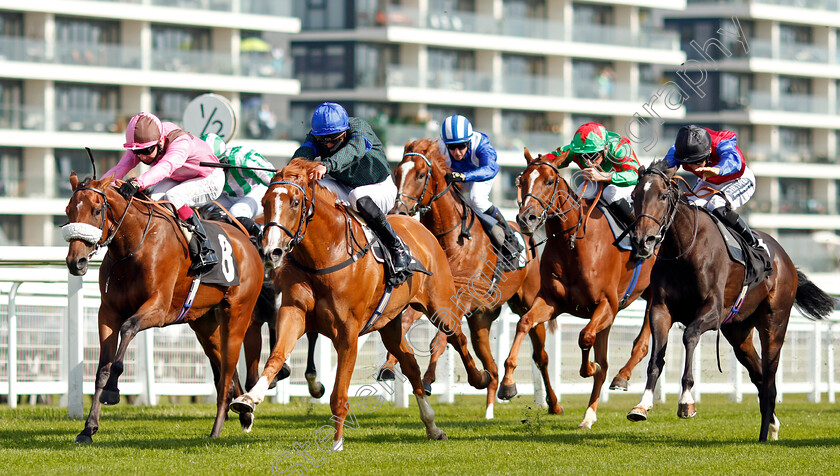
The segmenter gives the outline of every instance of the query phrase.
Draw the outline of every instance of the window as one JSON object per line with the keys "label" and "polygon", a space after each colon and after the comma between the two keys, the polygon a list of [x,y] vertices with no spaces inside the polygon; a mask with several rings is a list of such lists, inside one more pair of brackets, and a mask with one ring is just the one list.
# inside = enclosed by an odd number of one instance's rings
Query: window
{"label": "window", "polygon": [[22,245],[22,224],[23,220],[21,215],[0,215],[0,245],[7,246],[18,246]]}
{"label": "window", "polygon": [[347,2],[344,0],[297,0],[296,5],[295,17],[301,18],[301,28],[303,31],[310,30],[322,30],[343,29],[352,28],[354,21],[352,8],[352,2]]}
{"label": "window", "polygon": [[[605,116],[585,115],[577,114],[573,114],[571,118],[574,130],[575,130],[583,124],[591,122],[595,122],[604,125],[607,130],[612,130],[612,122],[609,116]],[[617,131],[620,133],[622,131]]]}
{"label": "window", "polygon": [[813,196],[812,192],[811,179],[787,178],[779,178],[780,192],[779,213],[797,214],[808,213],[808,200]]}
{"label": "window", "polygon": [[152,63],[154,69],[182,72],[198,71],[219,73],[219,68],[213,66],[219,66],[212,63],[211,46],[211,35],[209,29],[175,27],[155,25],[152,28],[153,54]]}
{"label": "window", "polygon": [[395,65],[399,64],[398,48],[394,45],[387,45],[359,43],[356,45],[355,58],[356,86],[361,87],[384,87],[386,83],[386,77],[389,65]]}
{"label": "window", "polygon": [[23,15],[19,13],[5,12],[0,12],[0,36],[9,37],[23,37]]}
{"label": "window", "polygon": [[784,127],[779,127],[779,135],[780,139],[779,150],[782,161],[804,161],[809,160],[811,155],[812,133],[811,129]]}
{"label": "window", "polygon": [[573,4],[574,14],[574,21],[575,25],[601,25],[606,26],[613,25],[613,10],[611,6],[605,5],[598,5],[578,4]]}
{"label": "window", "polygon": [[742,74],[727,72],[720,72],[720,106],[724,109],[744,109],[749,103],[749,95],[752,88],[752,76],[748,74]]}
{"label": "window", "polygon": [[595,98],[606,99],[615,98],[615,73],[611,63],[604,62],[584,61],[575,60],[572,64],[573,72],[573,81],[574,93],[576,97],[587,98]]}
{"label": "window", "polygon": [[119,97],[119,87],[117,86],[57,83],[55,88],[56,94],[56,129],[62,131],[109,132],[116,132],[120,129],[118,125]]}
{"label": "window", "polygon": [[524,18],[541,20],[547,17],[546,2],[545,0],[506,0],[504,3],[505,18]]}
{"label": "window", "polygon": [[807,26],[803,26],[788,24],[779,24],[779,33],[780,43],[783,44],[798,43],[811,44],[813,41],[812,29]]}
{"label": "window", "polygon": [[23,95],[22,93],[23,85],[22,81],[6,80],[0,80],[0,129],[21,129],[24,122],[23,113]]}
{"label": "window", "polygon": [[[544,57],[508,54],[503,54],[503,70],[504,92],[515,94],[548,95],[550,91],[549,89],[548,78],[546,78],[546,65]],[[555,84],[561,84],[559,81]],[[557,92],[551,91],[556,94]]]}
{"label": "window", "polygon": [[163,121],[173,122],[180,125],[183,121],[183,114],[189,102],[198,96],[210,91],[179,90],[159,89],[152,89],[151,91],[153,106],[153,112]]}
{"label": "window", "polygon": [[429,66],[427,87],[454,90],[472,89],[470,82],[475,70],[475,56],[473,51],[456,50],[435,48],[428,48],[428,54]]}
{"label": "window", "polygon": [[[54,154],[55,158],[57,175],[56,196],[63,198],[69,198],[72,192],[68,178],[72,172],[76,172],[80,179],[91,176],[93,171],[90,160],[85,150],[73,149],[56,149]],[[98,177],[111,168],[116,165],[122,154],[117,151],[92,150],[92,154],[96,162],[96,172]],[[130,172],[130,176],[135,175]]]}
{"label": "window", "polygon": [[355,87],[354,57],[354,45],[350,43],[336,43],[332,44],[316,43],[294,43],[291,50],[295,68],[295,77],[300,81],[302,90],[338,89],[351,89]]}
{"label": "window", "polygon": [[429,12],[475,12],[475,0],[429,0]]}
{"label": "window", "polygon": [[23,164],[22,149],[16,148],[0,147],[0,196],[5,197],[20,197],[23,193]]}

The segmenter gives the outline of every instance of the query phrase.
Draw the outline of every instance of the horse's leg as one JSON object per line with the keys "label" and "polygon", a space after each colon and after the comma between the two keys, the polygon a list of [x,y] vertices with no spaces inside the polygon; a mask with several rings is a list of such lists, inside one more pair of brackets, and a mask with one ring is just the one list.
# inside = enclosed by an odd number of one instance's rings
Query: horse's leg
{"label": "horse's leg", "polygon": [[[337,366],[335,382],[330,401],[330,405],[332,414],[331,418],[335,423],[335,431],[332,451],[343,451],[343,429],[348,415],[351,411],[348,396],[349,387],[357,356],[357,347],[359,327],[350,326],[341,328],[333,343],[337,353]],[[351,425],[359,425],[355,418],[355,412],[352,412]],[[419,378],[419,367],[417,373]]]}
{"label": "horse's leg", "polygon": [[[758,390],[760,404],[763,383],[762,366],[762,361],[757,352],[754,346],[752,329],[751,325],[746,324],[743,321],[739,322],[734,322],[721,328],[722,333],[732,346],[736,357],[741,364],[747,369],[750,380],[755,385]],[[778,421],[773,414],[773,421],[770,426],[771,438],[775,440],[778,438]]]}
{"label": "horse's leg", "polygon": [[[460,319],[445,307],[437,308],[430,304],[428,311],[430,315],[429,318],[438,329],[446,334],[448,343],[458,352],[467,373],[468,383],[476,389],[482,389],[487,388],[492,379],[490,373],[485,370],[482,372],[478,370],[467,346],[467,339],[462,330]],[[437,303],[440,302],[446,303],[441,299],[433,302]]]}
{"label": "horse's leg", "polygon": [[580,377],[587,378],[600,373],[599,362],[590,362],[589,355],[591,349],[595,342],[597,337],[603,330],[607,329],[612,325],[617,309],[613,309],[607,299],[602,299],[598,304],[592,314],[587,324],[581,331],[579,335],[579,344],[582,354],[580,373]]}
{"label": "horse's leg", "polygon": [[420,369],[413,354],[404,338],[403,328],[397,323],[392,321],[379,331],[384,345],[389,352],[397,357],[403,373],[408,379],[411,384],[417,401],[421,419],[425,426],[428,439],[439,440],[447,439],[446,434],[436,426],[434,419],[435,414],[427,399],[420,376]]}
{"label": "horse's leg", "polygon": [[494,419],[494,406],[498,384],[498,370],[497,365],[493,357],[490,344],[489,333],[490,328],[494,319],[499,313],[499,308],[494,312],[485,311],[473,313],[467,318],[472,344],[477,357],[482,363],[484,367],[490,374],[492,380],[487,389],[487,394],[485,412],[485,419]]}
{"label": "horse's leg", "polygon": [[608,344],[611,327],[607,327],[597,333],[594,345],[594,356],[596,363],[596,372],[593,377],[593,388],[590,396],[589,405],[585,413],[584,418],[578,427],[580,429],[590,429],[597,419],[597,411],[601,390],[606,379],[608,367]]}
{"label": "horse's leg", "polygon": [[116,354],[110,369],[110,374],[99,398],[100,402],[106,405],[113,405],[119,403],[120,399],[120,395],[118,387],[118,380],[124,369],[124,359],[130,343],[139,331],[145,329],[145,327],[141,328],[142,316],[139,312],[122,323],[119,333],[120,339]]}
{"label": "horse's leg", "polygon": [[439,360],[446,350],[447,340],[447,335],[443,331],[439,330],[435,335],[429,345],[430,349],[430,357],[429,364],[423,378],[423,386],[427,396],[432,394],[431,384],[436,380],[436,367]]}
{"label": "horse's leg", "polygon": [[98,327],[100,344],[100,356],[96,374],[95,387],[90,411],[83,430],[75,438],[75,443],[92,443],[92,437],[98,430],[102,403],[100,399],[105,385],[109,378],[111,366],[115,356],[118,342],[118,335],[116,330],[119,326],[118,316],[108,312],[101,306],[99,313],[99,323]]}
{"label": "horse's leg", "polygon": [[322,397],[325,392],[325,388],[323,384],[317,380],[317,372],[315,364],[315,351],[318,333],[313,331],[306,333],[308,345],[307,360],[307,367],[304,375],[307,382],[308,390],[311,397],[318,399]]}
{"label": "horse's leg", "polygon": [[768,312],[764,318],[759,320],[758,329],[762,352],[762,378],[759,390],[759,401],[762,418],[759,441],[766,442],[769,435],[772,440],[778,440],[778,433],[780,424],[775,414],[775,408],[777,393],[775,378],[778,367],[789,318],[791,306],[788,306]]}
{"label": "horse's leg", "polygon": [[563,408],[559,403],[555,393],[550,383],[549,370],[548,366],[549,364],[548,355],[545,349],[546,335],[546,327],[543,322],[534,327],[528,332],[531,339],[533,351],[533,359],[541,373],[546,393],[546,402],[548,405],[548,413],[562,415],[564,412]]}
{"label": "horse's leg", "polygon": [[508,400],[513,398],[517,393],[514,376],[514,371],[517,366],[518,355],[525,336],[533,328],[537,325],[548,321],[559,313],[556,307],[548,302],[539,294],[533,304],[530,310],[521,317],[517,325],[516,334],[513,341],[509,355],[505,362],[505,374],[502,380],[498,395],[500,399]]}
{"label": "horse's leg", "polygon": [[[238,361],[244,337],[251,323],[251,312],[243,313],[244,306],[242,302],[231,303],[229,298],[222,301],[220,309],[216,311],[220,316],[221,354],[219,382],[217,384],[217,415],[210,436],[212,438],[219,437],[232,399],[232,381],[236,371],[236,365]],[[244,429],[245,422],[240,419]]]}
{"label": "horse's leg", "polygon": [[[375,377],[377,381],[389,381],[395,379],[395,367],[398,361],[396,357],[386,350],[386,362],[378,369]],[[403,331],[403,335],[407,335],[411,325],[422,317],[422,313],[410,307],[406,307],[399,316],[399,320]],[[428,393],[431,391],[430,383],[434,382],[434,370],[429,383]]]}
{"label": "horse's leg", "polygon": [[665,363],[664,359],[667,346],[668,335],[672,321],[670,311],[665,304],[659,304],[651,305],[650,312],[651,345],[652,351],[648,365],[646,386],[640,401],[626,416],[630,421],[643,421],[647,419],[648,412],[653,406],[654,397],[653,392]]}
{"label": "horse's leg", "polygon": [[683,375],[681,381],[681,393],[678,406],[677,414],[679,418],[687,419],[696,416],[696,405],[691,392],[694,384],[693,369],[693,360],[696,347],[703,333],[717,327],[717,320],[721,318],[719,314],[720,304],[714,299],[703,304],[697,314],[696,318],[684,329],[683,342],[685,349],[685,355]]}
{"label": "horse's leg", "polygon": [[262,337],[261,332],[262,322],[254,318],[250,324],[244,338],[243,345],[246,368],[246,377],[245,388],[251,388],[256,382],[259,376],[259,363],[262,347]]}
{"label": "horse's leg", "polygon": [[282,306],[278,312],[277,323],[278,339],[266,363],[262,373],[256,384],[246,393],[236,398],[230,405],[230,409],[238,413],[253,411],[256,405],[263,401],[270,384],[281,369],[283,364],[291,353],[297,340],[304,334],[305,328],[304,311],[294,306]]}
{"label": "horse's leg", "polygon": [[629,380],[634,369],[643,358],[648,354],[651,332],[649,320],[650,303],[648,299],[646,306],[642,326],[638,335],[634,340],[630,358],[624,366],[619,371],[612,381],[609,388],[611,390],[617,390],[628,391]]}

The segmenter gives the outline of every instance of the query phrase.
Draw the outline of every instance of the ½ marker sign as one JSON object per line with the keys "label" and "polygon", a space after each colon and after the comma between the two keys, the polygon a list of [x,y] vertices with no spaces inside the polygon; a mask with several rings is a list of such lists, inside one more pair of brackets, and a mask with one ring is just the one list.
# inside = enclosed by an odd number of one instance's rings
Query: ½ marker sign
{"label": "\u00bd marker sign", "polygon": [[183,123],[184,129],[196,136],[208,133],[214,133],[227,142],[233,137],[236,131],[236,120],[233,109],[227,98],[217,94],[209,93],[198,96],[189,103],[185,109]]}

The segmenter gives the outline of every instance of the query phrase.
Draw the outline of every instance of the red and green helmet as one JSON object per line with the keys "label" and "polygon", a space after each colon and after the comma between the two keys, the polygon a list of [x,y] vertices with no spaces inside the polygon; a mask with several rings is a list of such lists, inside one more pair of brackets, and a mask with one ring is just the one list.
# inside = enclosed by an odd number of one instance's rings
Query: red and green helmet
{"label": "red and green helmet", "polygon": [[578,129],[572,140],[569,148],[570,152],[577,154],[598,152],[603,151],[606,147],[606,143],[607,131],[604,125],[593,122],[582,124]]}

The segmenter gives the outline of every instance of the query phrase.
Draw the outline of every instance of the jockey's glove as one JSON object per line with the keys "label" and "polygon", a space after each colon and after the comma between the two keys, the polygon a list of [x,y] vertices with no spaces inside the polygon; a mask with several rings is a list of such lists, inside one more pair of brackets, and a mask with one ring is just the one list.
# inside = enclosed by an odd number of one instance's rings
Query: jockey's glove
{"label": "jockey's glove", "polygon": [[465,180],[465,174],[458,172],[449,172],[445,175],[445,179],[447,183],[460,182],[464,182]]}
{"label": "jockey's glove", "polygon": [[134,196],[139,189],[138,183],[134,180],[129,181],[125,182],[119,187],[118,191],[126,200],[130,200],[132,196]]}

